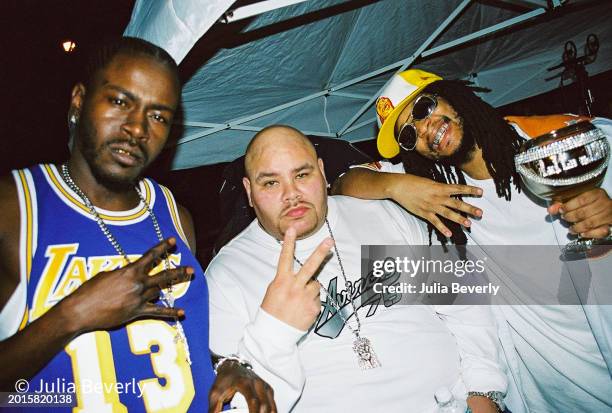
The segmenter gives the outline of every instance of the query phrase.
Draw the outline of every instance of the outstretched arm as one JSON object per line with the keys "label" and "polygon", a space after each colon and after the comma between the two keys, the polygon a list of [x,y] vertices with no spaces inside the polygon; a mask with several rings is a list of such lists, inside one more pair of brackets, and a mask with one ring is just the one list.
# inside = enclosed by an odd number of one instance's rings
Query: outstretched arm
{"label": "outstretched arm", "polygon": [[447,237],[451,236],[451,232],[445,224],[441,221],[440,217],[444,217],[466,227],[471,225],[470,220],[461,215],[458,211],[477,217],[483,215],[481,210],[467,203],[453,197],[453,195],[482,196],[482,189],[471,186],[439,183],[429,179],[405,173],[379,172],[360,167],[350,169],[346,174],[337,179],[332,188],[332,193],[346,195],[364,199],[392,199],[410,212],[428,221]]}

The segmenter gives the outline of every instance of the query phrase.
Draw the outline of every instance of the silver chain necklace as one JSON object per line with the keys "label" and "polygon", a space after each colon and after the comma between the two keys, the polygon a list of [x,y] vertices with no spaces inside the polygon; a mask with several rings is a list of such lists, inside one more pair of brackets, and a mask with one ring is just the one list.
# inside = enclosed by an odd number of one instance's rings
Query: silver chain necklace
{"label": "silver chain necklace", "polygon": [[[132,263],[125,251],[114,236],[90,200],[76,184],[73,180],[66,164],[61,164],[61,176],[70,189],[80,197],[87,207],[97,223],[101,231],[118,254],[122,256],[127,264]],[[159,223],[152,209],[142,194],[138,187],[134,187],[139,198],[147,210],[152,221],[155,233],[160,243],[164,240]],[[174,327],[176,331],[174,342],[180,341],[183,343],[187,362],[191,365],[191,361],[189,347],[181,322],[176,317]],[[170,308],[174,307],[175,296],[173,295],[172,284],[165,289],[162,289],[160,299],[163,305]],[[163,263],[164,270],[171,269],[169,258],[167,253],[165,253]]]}
{"label": "silver chain necklace", "polygon": [[[363,370],[373,369],[382,366],[374,350],[371,342],[368,338],[361,335],[361,324],[356,307],[354,303],[352,291],[348,291],[348,297],[356,320],[357,328],[355,329],[349,324],[348,320],[343,314],[339,304],[335,298],[328,291],[321,283],[320,287],[325,293],[328,298],[342,320],[347,327],[355,337],[352,348],[358,359],[359,367]],[[334,251],[339,263],[342,277],[346,287],[348,288],[349,284],[331,227],[326,217],[325,222],[330,236],[334,242]],[[293,259],[303,268],[303,263],[294,255]],[[281,245],[281,241],[277,240]]]}

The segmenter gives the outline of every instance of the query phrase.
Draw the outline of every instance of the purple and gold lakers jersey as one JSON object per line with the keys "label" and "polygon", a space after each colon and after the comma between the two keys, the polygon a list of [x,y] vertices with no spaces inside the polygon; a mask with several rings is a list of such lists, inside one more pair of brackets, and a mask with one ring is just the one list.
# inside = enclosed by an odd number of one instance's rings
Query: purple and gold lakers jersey
{"label": "purple and gold lakers jersey", "polygon": [[[44,367],[30,382],[31,391],[46,385],[46,392],[75,392],[77,401],[73,413],[164,412],[207,411],[209,389],[214,379],[208,344],[208,290],[202,269],[190,251],[179,220],[177,206],[172,195],[168,189],[145,178],[139,183],[141,192],[157,217],[164,239],[173,236],[177,239],[176,248],[169,256],[171,266],[188,265],[195,269],[193,280],[173,286],[176,307],[185,309],[183,324],[192,362],[191,366],[187,361],[185,344],[177,339],[173,321],[142,319],[111,331],[98,331],[82,334],[71,342]],[[125,265],[125,259],[116,252],[81,199],[65,184],[55,165],[39,165],[32,168],[12,172],[17,184],[21,214],[20,261],[22,279],[26,285],[25,304],[19,328],[24,328],[89,279],[101,272],[114,270]],[[99,213],[132,262],[159,242],[146,206],[141,202],[135,209],[120,212],[97,209]],[[163,269],[162,262],[151,274]]]}

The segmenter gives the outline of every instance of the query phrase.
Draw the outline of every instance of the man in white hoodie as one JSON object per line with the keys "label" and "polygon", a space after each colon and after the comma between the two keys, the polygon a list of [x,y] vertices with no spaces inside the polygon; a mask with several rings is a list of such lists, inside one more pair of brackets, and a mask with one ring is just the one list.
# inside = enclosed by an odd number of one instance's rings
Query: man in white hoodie
{"label": "man in white hoodie", "polygon": [[285,126],[271,126],[258,133],[246,150],[244,187],[258,218],[220,251],[206,271],[210,290],[211,346],[214,351],[239,353],[273,387],[279,411],[369,412],[398,411],[429,412],[435,407],[434,391],[444,386],[465,398],[474,412],[497,412],[498,406],[493,402],[506,390],[506,378],[498,363],[498,351],[494,325],[487,307],[402,305],[385,302],[363,302],[363,287],[360,283],[361,244],[427,245],[427,234],[423,224],[390,201],[365,201],[347,197],[327,197],[323,163],[305,136],[295,129]]}

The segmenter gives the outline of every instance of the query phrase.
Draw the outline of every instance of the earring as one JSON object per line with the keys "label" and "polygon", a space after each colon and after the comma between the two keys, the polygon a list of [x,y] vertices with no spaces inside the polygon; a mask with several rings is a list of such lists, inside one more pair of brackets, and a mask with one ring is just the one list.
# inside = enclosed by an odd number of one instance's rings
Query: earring
{"label": "earring", "polygon": [[76,114],[72,114],[69,118],[69,125],[72,127],[76,126],[78,121],[78,118]]}

